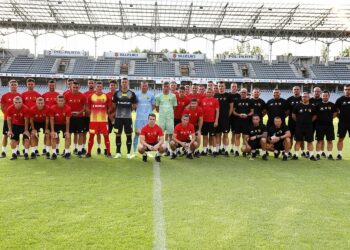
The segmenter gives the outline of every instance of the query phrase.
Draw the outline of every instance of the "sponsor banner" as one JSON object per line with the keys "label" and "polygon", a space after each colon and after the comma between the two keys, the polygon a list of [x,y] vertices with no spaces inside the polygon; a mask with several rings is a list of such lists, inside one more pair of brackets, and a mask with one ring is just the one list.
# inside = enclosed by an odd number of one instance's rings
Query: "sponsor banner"
{"label": "sponsor banner", "polygon": [[92,78],[104,80],[107,79],[120,79],[124,77],[128,78],[130,80],[145,80],[154,81],[160,84],[165,81],[176,81],[178,84],[182,81],[190,81],[194,83],[205,84],[209,81],[217,82],[220,81],[230,82],[245,83],[280,83],[303,84],[350,84],[350,80],[323,80],[301,79],[296,80],[286,79],[263,79],[241,78],[236,78],[232,79],[224,78],[202,78],[180,77],[156,77],[144,76],[146,77],[138,76],[126,76],[128,75],[111,76],[95,75],[97,76],[87,75],[74,75],[52,74],[29,74],[7,73],[0,73],[0,77],[10,77],[27,78],[32,77],[45,78],[68,79],[68,78],[79,79],[87,79]]}
{"label": "sponsor banner", "polygon": [[123,58],[146,59],[147,57],[147,53],[139,53],[117,52],[113,52],[109,51],[111,52],[104,52],[104,57],[107,58]]}
{"label": "sponsor banner", "polygon": [[229,56],[224,56],[222,60],[231,61],[261,61],[261,56],[253,55],[227,55]]}
{"label": "sponsor banner", "polygon": [[350,57],[346,57],[336,56],[335,58],[334,56],[334,61],[337,62],[345,62],[350,63]]}
{"label": "sponsor banner", "polygon": [[59,50],[44,50],[44,55],[46,56],[50,56],[67,57],[85,57],[89,56],[89,52],[87,51],[77,51]]}
{"label": "sponsor banner", "polygon": [[166,55],[169,59],[176,60],[204,60],[205,58],[205,54],[190,54],[174,53],[167,53]]}

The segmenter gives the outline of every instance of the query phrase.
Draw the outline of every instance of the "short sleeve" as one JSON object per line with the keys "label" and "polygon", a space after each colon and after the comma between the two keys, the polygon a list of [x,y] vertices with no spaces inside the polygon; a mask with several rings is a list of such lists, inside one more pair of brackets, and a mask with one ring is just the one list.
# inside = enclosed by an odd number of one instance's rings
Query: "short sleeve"
{"label": "short sleeve", "polygon": [[71,117],[71,109],[68,105],[66,112],[66,117]]}
{"label": "short sleeve", "polygon": [[160,95],[157,95],[155,98],[155,105],[158,106],[160,105]]}
{"label": "short sleeve", "polygon": [[117,93],[119,92],[115,92],[112,98],[113,103],[117,103]]}
{"label": "short sleeve", "polygon": [[133,104],[137,104],[137,100],[136,95],[133,91],[132,93],[131,102]]}
{"label": "short sleeve", "polygon": [[145,128],[144,126],[141,130],[141,133],[140,134],[144,136],[145,136],[146,132],[145,133]]}
{"label": "short sleeve", "polygon": [[161,137],[164,135],[163,132],[162,128],[160,127],[158,127],[158,136]]}
{"label": "short sleeve", "polygon": [[177,100],[176,96],[172,94],[172,106],[175,107],[177,106]]}

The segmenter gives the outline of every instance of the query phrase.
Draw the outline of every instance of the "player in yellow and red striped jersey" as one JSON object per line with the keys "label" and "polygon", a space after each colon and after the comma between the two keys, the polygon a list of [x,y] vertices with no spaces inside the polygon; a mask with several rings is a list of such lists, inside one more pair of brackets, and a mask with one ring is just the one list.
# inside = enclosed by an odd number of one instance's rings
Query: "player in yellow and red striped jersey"
{"label": "player in yellow and red striped jersey", "polygon": [[88,98],[88,102],[87,108],[90,114],[89,134],[88,151],[86,155],[87,158],[91,157],[91,152],[94,142],[94,136],[101,134],[104,136],[105,147],[107,151],[107,157],[111,157],[110,150],[110,146],[108,124],[108,115],[111,110],[112,105],[112,101],[107,95],[102,92],[103,86],[102,82],[98,81],[96,84],[96,91]]}

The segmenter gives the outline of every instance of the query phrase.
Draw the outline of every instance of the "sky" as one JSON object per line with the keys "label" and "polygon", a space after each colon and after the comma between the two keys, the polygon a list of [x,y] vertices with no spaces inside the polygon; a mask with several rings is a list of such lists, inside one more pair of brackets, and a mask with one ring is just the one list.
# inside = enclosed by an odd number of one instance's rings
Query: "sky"
{"label": "sky", "polygon": [[[46,34],[39,37],[37,41],[37,53],[42,55],[44,50],[53,49],[76,50],[82,50],[89,51],[90,56],[94,56],[95,47],[94,44],[94,39],[85,35],[78,35],[70,37],[66,39],[60,36],[53,34]],[[104,51],[126,52],[137,47],[141,49],[153,49],[154,45],[153,41],[145,37],[138,37],[127,40],[112,36],[107,36],[98,39],[98,46],[97,55],[102,56]],[[290,53],[294,55],[315,56],[319,56],[321,49],[324,44],[320,42],[310,41],[301,45],[290,41],[279,41],[273,45],[272,55],[274,59],[275,56]],[[186,42],[173,38],[163,38],[157,44],[157,51],[166,48],[170,50],[184,48],[191,52],[199,50],[207,54],[208,59],[212,57],[212,43],[202,38],[196,38]],[[0,36],[0,47],[16,49],[30,49],[31,53],[34,53],[34,40],[32,36],[24,33],[15,33],[5,36]],[[237,46],[238,42],[231,39],[224,39],[216,42],[215,53],[221,53]],[[338,56],[342,48],[350,46],[350,42],[336,42],[330,46],[330,58]],[[254,40],[249,43],[263,48],[263,54],[266,59],[269,52],[269,46],[267,42],[258,40]],[[349,3],[350,1],[338,0],[326,1],[328,0],[317,0],[317,3],[341,7],[342,4]],[[285,3],[315,3],[315,1],[305,0],[290,0]],[[274,0],[266,1],[260,0],[250,1],[252,0],[246,0],[243,2],[268,3],[281,2]]]}

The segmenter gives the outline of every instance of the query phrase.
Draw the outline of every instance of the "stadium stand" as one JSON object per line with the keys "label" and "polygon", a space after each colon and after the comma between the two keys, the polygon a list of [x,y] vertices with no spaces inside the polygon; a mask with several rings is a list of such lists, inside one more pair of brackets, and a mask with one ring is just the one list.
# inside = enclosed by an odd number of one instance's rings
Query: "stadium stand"
{"label": "stadium stand", "polygon": [[156,61],[151,54],[149,58],[137,58],[109,57],[100,56],[96,59],[88,56],[70,57],[66,55],[61,56],[53,55],[40,55],[36,58],[26,50],[10,50],[5,52],[1,62],[0,73],[19,74],[37,74],[44,75],[61,74],[81,76],[114,76],[127,75],[141,78],[144,77],[183,77],[225,79],[241,79],[245,78],[258,79],[262,82],[265,80],[280,80],[295,81],[308,79],[313,80],[336,81],[350,81],[350,62],[346,60],[342,62],[336,61],[330,61],[327,65],[319,63],[307,63],[297,64],[296,62],[274,61],[271,63],[264,61],[262,57],[257,60],[244,60],[244,56],[239,60],[229,60],[221,59],[213,62],[204,57],[193,59],[191,54],[185,54],[188,58],[184,56],[178,59],[166,58],[166,53],[163,58],[159,57]]}

